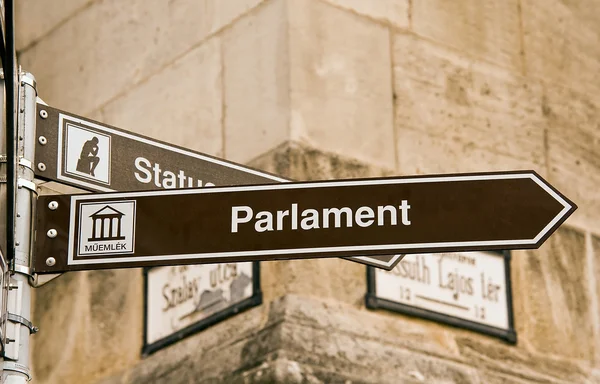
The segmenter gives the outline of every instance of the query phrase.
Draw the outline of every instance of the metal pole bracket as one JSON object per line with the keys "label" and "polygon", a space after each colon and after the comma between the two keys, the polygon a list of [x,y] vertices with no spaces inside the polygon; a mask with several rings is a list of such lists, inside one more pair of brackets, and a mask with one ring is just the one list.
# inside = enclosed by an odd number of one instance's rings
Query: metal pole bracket
{"label": "metal pole bracket", "polygon": [[29,160],[22,157],[20,157],[18,161],[18,165],[28,168],[33,171],[33,165],[32,161]]}
{"label": "metal pole bracket", "polygon": [[38,332],[39,328],[33,325],[30,321],[19,315],[14,314],[12,313],[8,313],[7,316],[7,320],[12,322],[21,324],[25,326],[29,329],[30,333],[30,334],[34,334]]}
{"label": "metal pole bracket", "polygon": [[18,273],[32,277],[33,277],[33,273],[31,268],[12,262],[10,266],[10,270],[13,272]]}
{"label": "metal pole bracket", "polygon": [[18,178],[17,183],[18,188],[25,188],[30,190],[37,195],[38,194],[36,186],[34,182],[22,178]]}
{"label": "metal pole bracket", "polygon": [[2,367],[4,371],[9,371],[18,372],[26,376],[27,377],[27,381],[31,381],[32,377],[30,371],[28,367],[13,361],[4,361],[3,366],[4,367]]}
{"label": "metal pole bracket", "polygon": [[30,76],[28,76],[28,73],[24,73],[21,77],[21,84],[26,84],[32,87],[36,92],[36,97],[37,95],[37,84],[34,78]]}

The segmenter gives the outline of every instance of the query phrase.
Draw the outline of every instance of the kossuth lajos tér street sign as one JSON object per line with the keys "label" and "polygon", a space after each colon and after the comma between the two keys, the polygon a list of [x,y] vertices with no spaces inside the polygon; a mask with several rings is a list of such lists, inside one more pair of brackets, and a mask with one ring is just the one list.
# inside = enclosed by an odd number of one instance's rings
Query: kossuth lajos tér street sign
{"label": "kossuth lajos t\u00e9r street sign", "polygon": [[158,191],[75,195],[41,196],[38,201],[38,217],[33,269],[38,273],[56,273],[74,270],[266,260],[384,254],[537,248],[576,209],[575,205],[532,171],[507,172],[326,181]]}

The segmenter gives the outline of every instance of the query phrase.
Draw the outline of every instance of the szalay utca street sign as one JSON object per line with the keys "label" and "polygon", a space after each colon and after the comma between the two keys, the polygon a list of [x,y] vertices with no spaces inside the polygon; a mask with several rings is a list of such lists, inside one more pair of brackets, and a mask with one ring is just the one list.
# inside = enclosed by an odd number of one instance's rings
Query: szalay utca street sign
{"label": "szalay utca street sign", "polygon": [[[93,192],[130,191],[258,184],[280,183],[290,181],[283,178],[238,164],[122,130],[38,103],[37,131],[38,139],[35,152],[37,168],[35,177],[70,185]],[[378,256],[356,256],[349,260],[390,270],[401,260],[402,255],[382,255]]]}
{"label": "szalay utca street sign", "polygon": [[537,248],[577,207],[532,171],[512,172],[290,183],[266,185],[100,194],[43,196],[38,199],[38,217],[33,270],[38,273],[54,273],[87,269],[135,267],[194,263],[209,263],[382,254]]}

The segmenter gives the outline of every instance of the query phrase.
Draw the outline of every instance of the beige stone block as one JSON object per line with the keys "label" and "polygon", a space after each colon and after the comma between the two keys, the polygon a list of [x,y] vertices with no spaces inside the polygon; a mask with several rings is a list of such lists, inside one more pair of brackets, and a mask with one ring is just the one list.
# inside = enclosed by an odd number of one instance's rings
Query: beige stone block
{"label": "beige stone block", "polygon": [[246,162],[277,146],[289,138],[289,69],[286,7],[285,0],[276,0],[270,2],[252,14],[240,20],[222,34],[223,45],[224,79],[224,139],[225,157],[238,162]]}
{"label": "beige stone block", "polygon": [[555,383],[590,383],[590,369],[570,360],[527,353],[521,348],[506,345],[496,340],[466,332],[458,333],[458,346],[449,335],[454,331],[439,332],[435,324],[407,318],[398,315],[388,316],[381,313],[360,309],[333,301],[307,297],[303,295],[288,295],[238,315],[155,353],[124,372],[99,382],[138,384],[153,382],[184,383],[193,382],[254,383],[301,383],[357,382],[364,383],[495,383],[505,382],[519,384],[526,382]]}
{"label": "beige stone block", "polygon": [[[536,326],[539,320],[532,318],[530,303],[538,298],[529,294],[532,284],[540,284],[536,281],[530,281],[531,271],[527,266],[530,254],[536,251],[522,250],[511,251],[511,275],[514,321],[518,340],[516,346],[498,345],[491,343],[477,343],[461,339],[457,341],[465,357],[489,371],[504,372],[509,371],[512,375],[523,379],[527,382],[538,381],[542,382],[571,383],[589,383],[590,375],[589,371],[590,363],[584,360],[577,360],[554,354],[544,349],[536,350],[536,345],[533,345],[527,336],[528,331]],[[482,374],[483,382],[494,381],[494,376],[490,377]],[[546,242],[545,246],[552,246],[550,242],[555,233]],[[541,339],[535,343],[541,345],[545,342]],[[545,257],[543,253],[539,259]],[[543,302],[538,307],[543,307]],[[551,283],[545,283],[547,287]],[[556,329],[561,325],[555,325]],[[582,264],[587,263],[582,260]]]}
{"label": "beige stone block", "polygon": [[346,179],[372,177],[390,176],[394,174],[393,170],[375,166],[352,158],[329,152],[292,141],[288,141],[272,150],[253,160],[250,165],[259,169],[291,179],[300,181],[313,180]]}
{"label": "beige stone block", "polygon": [[527,73],[550,82],[557,82],[572,88],[584,91],[591,94],[596,94],[599,88],[600,58],[600,46],[598,42],[600,35],[600,7],[597,1],[592,0],[572,1],[549,0],[542,7],[537,0],[521,0],[525,64]]}
{"label": "beige stone block", "polygon": [[87,118],[98,121],[102,121],[103,117],[102,110],[100,109],[95,109],[95,110],[88,113],[84,116]]}
{"label": "beige stone block", "polygon": [[458,1],[436,0],[419,0],[412,2],[412,28],[416,33],[474,56],[499,65],[516,70],[521,68],[520,49],[519,0],[462,0]]}
{"label": "beige stone block", "polygon": [[262,0],[249,0],[226,2],[219,0],[180,0],[176,1],[150,0],[136,0],[128,1],[108,0],[97,1],[61,25],[39,43],[23,52],[20,59],[23,66],[36,75],[40,96],[51,105],[84,115],[92,111],[177,59],[212,34],[218,31],[249,10],[257,6]]}
{"label": "beige stone block", "polygon": [[[353,305],[330,299],[298,293],[300,294],[290,294],[273,301],[272,307],[284,311],[287,320],[292,323],[299,323],[317,329],[325,329],[341,333],[357,340],[366,339],[385,344],[389,344],[402,349],[407,349],[434,356],[444,356],[454,359],[458,358],[458,349],[454,340],[452,328],[429,321],[401,315],[383,310],[366,310],[363,303],[359,309]],[[366,275],[361,280],[365,281]],[[367,292],[364,288],[363,294]]]}
{"label": "beige stone block", "polygon": [[585,238],[583,234],[569,227],[561,226],[538,250],[525,252],[512,260],[514,270],[520,270],[514,294],[520,296],[523,311],[514,316],[523,316],[523,320],[518,322],[517,330],[519,342],[523,342],[540,353],[591,362],[595,356],[594,326],[594,317],[591,304],[592,295],[585,244]]}
{"label": "beige stone block", "polygon": [[[433,382],[441,382],[447,377],[459,382],[478,382],[464,379],[473,374],[473,369],[441,357],[439,351],[430,355],[421,353],[408,348],[404,338],[389,334],[391,325],[392,332],[402,329],[402,324],[395,324],[389,320],[379,321],[375,314],[330,301],[326,301],[291,295],[240,314],[150,356],[123,374],[128,384],[138,384],[156,381],[172,383],[203,382],[246,383],[297,382],[298,377],[313,382],[342,382],[349,380],[356,382],[398,383],[398,377],[409,381],[421,375]],[[413,345],[426,348],[439,342],[439,336],[431,343],[424,328],[416,335],[406,335]]]}
{"label": "beige stone block", "polygon": [[21,0],[15,2],[15,43],[17,51],[24,49],[50,33],[61,24],[65,22],[83,9],[91,4],[94,0],[55,0],[51,2],[35,0]]}
{"label": "beige stone block", "polygon": [[[424,353],[406,346],[406,342],[401,335],[393,333],[392,321],[386,322],[387,328],[380,328],[381,317],[339,304],[291,295],[285,297],[286,319],[282,331],[282,342],[287,358],[300,363],[302,367],[317,367],[328,372],[342,372],[347,380],[372,383],[401,383],[405,382],[448,383],[478,383],[474,368],[459,363],[448,355],[440,355],[431,351]],[[421,342],[429,347],[433,344],[438,344],[437,350],[441,349],[436,338],[431,336]],[[411,335],[407,332],[406,338],[412,339],[416,335]],[[397,320],[396,324],[398,328],[401,320]]]}
{"label": "beige stone block", "polygon": [[596,383],[600,382],[600,369],[595,369],[592,372],[591,376],[590,374],[590,382]]}
{"label": "beige stone block", "polygon": [[[600,236],[591,236],[591,255],[593,268],[592,273],[594,280],[595,278],[596,296],[596,322],[595,320],[596,328],[595,338],[596,340],[596,367],[600,367],[600,319],[600,296]],[[600,380],[600,369],[597,370],[598,377]]]}
{"label": "beige stone block", "polygon": [[89,304],[88,321],[86,325],[86,336],[82,338],[85,355],[79,357],[83,360],[99,359],[93,367],[93,375],[97,378],[119,372],[140,361],[143,336],[143,281],[141,269],[121,269],[96,271],[86,273],[89,287]]}
{"label": "beige stone block", "polygon": [[104,377],[98,381],[97,381],[93,384],[128,384],[128,381],[124,381],[127,380],[122,376],[124,375],[112,375],[114,376]]}
{"label": "beige stone block", "polygon": [[132,365],[139,360],[142,340],[142,289],[141,272],[137,270],[109,270],[96,272],[78,272],[68,273],[35,290],[33,315],[34,323],[40,327],[41,331],[33,337],[32,355],[35,379],[41,383],[92,382],[103,376],[116,373]]}
{"label": "beige stone block", "polygon": [[564,356],[553,355],[548,351],[533,353],[522,347],[522,340],[519,341],[517,346],[508,345],[489,338],[467,337],[457,337],[456,341],[461,356],[461,360],[472,366],[477,367],[481,378],[481,383],[519,383],[523,382],[530,383],[548,383],[563,384],[578,383],[585,384],[590,383],[590,367],[589,363],[564,358]]}
{"label": "beige stone block", "polygon": [[241,375],[248,367],[260,365],[266,354],[271,351],[273,347],[279,344],[279,324],[281,317],[266,319],[267,306],[261,306],[231,317],[203,331],[182,340],[145,358],[138,364],[130,368],[125,374],[127,384],[144,384],[156,382],[173,383],[208,382],[221,383],[239,383],[244,381],[232,381],[231,376]]}
{"label": "beige stone block", "polygon": [[424,174],[436,174],[517,170],[522,169],[532,169],[544,176],[546,170],[541,165],[489,149],[478,147],[475,142],[467,137],[459,137],[449,138],[444,135],[439,136],[418,130],[400,129],[397,134],[398,150],[399,173],[403,175]]}
{"label": "beige stone block", "polygon": [[600,235],[600,223],[598,219],[600,210],[600,195],[597,190],[600,183],[600,102],[593,99],[584,94],[560,87],[548,86],[543,106],[544,114],[548,130],[547,137],[549,182],[580,207],[571,217],[568,222],[581,227],[586,228],[595,233]]}
{"label": "beige stone block", "polygon": [[265,297],[267,301],[286,294],[292,293],[331,299],[357,306],[362,305],[366,290],[365,273],[366,267],[358,263],[343,259],[324,258],[320,259],[279,261],[261,263],[264,273],[261,274]]}
{"label": "beige stone block", "polygon": [[544,93],[541,107],[545,121],[550,132],[583,130],[596,136],[600,136],[600,123],[597,118],[600,114],[600,98],[588,95],[578,90],[574,90],[568,87],[548,84],[544,87]]}
{"label": "beige stone block", "polygon": [[377,0],[373,1],[355,0],[324,0],[332,4],[347,9],[355,13],[380,21],[391,24],[392,26],[400,28],[408,28],[409,24],[410,0]]}
{"label": "beige stone block", "polygon": [[125,94],[113,100],[101,109],[103,122],[124,129],[191,149],[217,156],[222,156],[222,71],[219,38],[212,38],[188,53],[141,84],[131,89]]}
{"label": "beige stone block", "polygon": [[541,174],[545,173],[544,121],[541,109],[543,90],[541,86],[497,67],[468,59],[461,55],[410,35],[396,34],[393,41],[394,61],[395,121],[397,133],[399,170],[404,173],[440,171],[458,171],[533,168]]}
{"label": "beige stone block", "polygon": [[478,372],[481,383],[490,384],[530,384],[531,382],[520,378],[511,376],[509,375],[501,374],[491,371],[480,371]]}
{"label": "beige stone block", "polygon": [[31,338],[31,355],[33,375],[40,384],[48,383],[69,382],[64,379],[71,377],[80,377],[89,371],[89,365],[77,366],[77,356],[84,347],[79,338],[85,325],[88,295],[84,289],[85,285],[85,277],[78,273],[67,273],[41,287],[37,288],[33,291],[32,321],[41,331]]}
{"label": "beige stone block", "polygon": [[292,139],[318,148],[352,157],[379,166],[394,168],[395,158],[391,80],[389,34],[388,28],[377,23],[318,1],[300,0],[288,2],[290,19],[289,36],[291,72],[291,105],[290,126]]}
{"label": "beige stone block", "polygon": [[[349,335],[298,325],[287,329],[286,339],[291,339],[293,344],[298,349],[286,354],[292,361],[304,361],[299,365],[304,375],[311,374],[325,383],[332,382],[344,383],[353,382],[390,384],[403,383],[415,384],[420,383],[431,383],[450,384],[454,383],[479,384],[475,368],[456,363],[450,360],[424,355],[367,339],[352,339]],[[310,348],[306,348],[307,340],[316,340]],[[299,383],[304,381],[295,381]]]}
{"label": "beige stone block", "polygon": [[600,196],[597,189],[600,184],[600,143],[600,137],[588,133],[581,130],[571,131],[552,131],[548,132],[549,172],[549,182],[577,205],[579,209],[567,220],[571,224],[588,229],[596,233],[600,233],[600,224],[598,220],[600,209]]}

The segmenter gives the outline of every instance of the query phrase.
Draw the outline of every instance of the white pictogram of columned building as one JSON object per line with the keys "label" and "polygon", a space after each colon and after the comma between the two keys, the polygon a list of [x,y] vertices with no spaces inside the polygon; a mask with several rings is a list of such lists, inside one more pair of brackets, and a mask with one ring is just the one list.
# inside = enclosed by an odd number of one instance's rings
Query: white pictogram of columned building
{"label": "white pictogram of columned building", "polygon": [[[93,220],[92,233],[92,237],[88,238],[88,241],[101,241],[120,240],[124,240],[125,236],[121,235],[121,221],[124,214],[108,205],[107,205],[89,216]],[[108,222],[108,231],[106,231],[107,224]]]}

